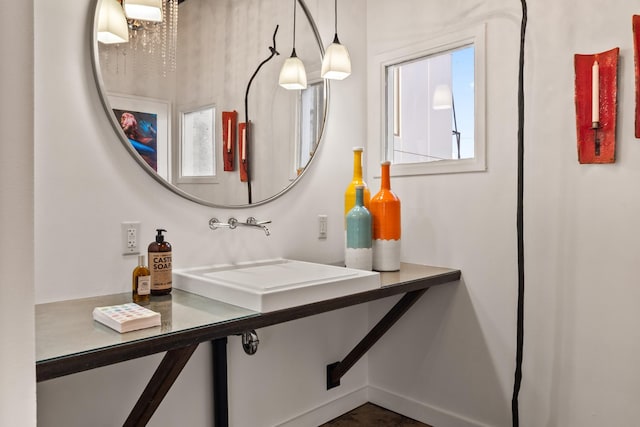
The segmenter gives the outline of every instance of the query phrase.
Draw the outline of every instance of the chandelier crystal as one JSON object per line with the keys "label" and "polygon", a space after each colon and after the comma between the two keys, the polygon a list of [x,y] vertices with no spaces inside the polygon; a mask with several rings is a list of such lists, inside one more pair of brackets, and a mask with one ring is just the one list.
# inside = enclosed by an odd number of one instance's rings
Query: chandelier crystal
{"label": "chandelier crystal", "polygon": [[[136,18],[142,16],[132,11],[127,12],[127,6],[143,4],[147,12],[151,12],[157,0],[124,0],[123,6],[118,4],[117,0],[103,0],[98,22],[102,22],[102,11],[105,3],[114,2],[122,13],[123,7],[128,18],[126,20],[128,27],[128,41],[115,42],[115,49],[105,47],[100,49],[101,60],[108,64],[112,62],[112,56],[116,55],[115,72],[132,70],[135,75],[141,77],[147,75],[150,70],[157,70],[161,77],[176,71],[176,52],[178,29],[178,0],[157,1],[158,10],[151,15],[143,15],[154,20]],[[119,63],[123,63],[122,68]]]}

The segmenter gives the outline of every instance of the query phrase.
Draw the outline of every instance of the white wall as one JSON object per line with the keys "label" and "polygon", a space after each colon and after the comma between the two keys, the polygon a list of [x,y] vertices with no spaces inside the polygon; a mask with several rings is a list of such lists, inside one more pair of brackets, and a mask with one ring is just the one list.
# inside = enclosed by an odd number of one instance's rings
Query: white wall
{"label": "white wall", "polygon": [[[68,0],[54,3],[38,0],[35,5],[36,92],[35,97],[35,166],[36,302],[42,302],[128,291],[135,258],[120,255],[120,221],[141,220],[143,242],[152,240],[156,226],[168,229],[167,240],[173,243],[175,268],[209,263],[280,256],[331,262],[343,259],[343,192],[351,178],[352,146],[365,144],[366,116],[361,104],[366,84],[364,72],[333,86],[332,115],[349,117],[349,123],[328,123],[325,143],[313,168],[305,175],[304,182],[273,203],[258,208],[231,210],[205,208],[182,199],[161,187],[138,167],[115,136],[100,103],[91,70],[89,32],[92,2]],[[326,392],[325,365],[342,358],[366,331],[366,310],[364,306],[259,331],[262,349],[252,359],[242,353],[237,337],[230,340],[230,392],[232,425],[274,425],[295,417],[341,395],[357,391],[366,384],[366,360],[358,365],[339,389]],[[132,397],[144,387],[158,358],[147,358],[38,384],[38,417],[41,426],[114,425],[124,418],[133,405]],[[208,371],[208,347],[204,345],[152,420],[152,426],[173,426],[184,408],[190,408],[190,425],[210,425],[210,410],[205,403],[211,399]],[[225,220],[230,216],[272,219],[270,238],[258,231],[242,229],[209,231],[208,220],[214,216]],[[353,47],[352,59],[357,70],[366,69],[364,24],[344,32],[344,42]],[[327,44],[333,34],[332,6],[318,0],[309,2]],[[344,8],[345,19],[364,22],[364,1],[357,1]],[[328,240],[317,240],[317,214],[328,214]],[[51,30],[57,20],[65,21],[65,31]],[[246,403],[255,408],[250,411],[240,410]],[[99,383],[102,390],[86,385]]]}
{"label": "white wall", "polygon": [[1,346],[0,351],[0,426],[34,426],[36,402],[35,396],[34,347],[34,283],[33,264],[34,256],[33,223],[33,96],[34,92],[33,59],[33,1],[4,3],[0,21],[0,55],[3,59],[0,68],[0,233],[0,327]]}
{"label": "white wall", "polygon": [[[525,426],[566,426],[635,425],[639,417],[640,377],[634,363],[640,347],[638,337],[637,234],[640,203],[635,197],[640,146],[633,136],[634,113],[633,56],[630,20],[635,11],[629,1],[613,0],[603,9],[600,1],[530,1],[526,64],[526,231],[527,277],[524,382],[521,397],[521,423]],[[408,0],[414,10],[395,34],[407,38],[435,33],[449,26],[487,20],[487,172],[391,180],[403,203],[403,258],[408,261],[461,267],[464,279],[457,285],[431,290],[372,351],[346,378],[341,388],[324,392],[322,365],[344,355],[369,324],[375,322],[392,301],[385,301],[263,329],[261,350],[254,359],[242,355],[236,337],[230,342],[231,412],[233,426],[271,425],[288,421],[345,393],[360,401],[362,387],[370,384],[369,399],[439,426],[507,426],[514,366],[516,278],[516,79],[520,11],[518,2],[499,0],[448,3],[447,7]],[[35,71],[35,173],[36,301],[41,302],[126,290],[133,260],[118,255],[119,221],[142,220],[144,235],[151,239],[154,226],[169,228],[168,239],[174,244],[177,267],[242,258],[282,255],[332,262],[342,257],[342,191],[351,174],[350,148],[366,143],[365,78],[357,73],[333,86],[329,124],[319,160],[301,184],[275,203],[258,208],[234,211],[207,209],[181,200],[136,169],[105,121],[91,75],[88,40],[89,3],[35,1],[36,66]],[[38,409],[40,425],[114,425],[110,414],[126,414],[158,358],[151,357],[39,384]],[[615,46],[621,46],[617,164],[591,167],[577,163],[573,98],[573,53],[597,53]],[[192,425],[207,425],[209,396],[207,348],[200,349],[152,421],[152,426],[173,425],[186,408]],[[393,15],[396,2],[367,1],[368,46],[356,26],[341,25],[340,39],[350,47],[355,70],[362,69],[372,47],[382,48],[386,16]],[[247,230],[208,232],[208,217],[232,215],[274,219],[271,238]],[[24,320],[31,322],[29,289],[3,278],[3,289],[26,294],[24,307],[2,302],[2,309],[25,310]],[[315,215],[329,213],[329,240],[315,241]],[[346,20],[363,16],[365,1],[339,3]],[[332,12],[319,11],[323,40],[331,39]],[[66,20],[65,33],[49,30],[56,17]],[[33,336],[28,333],[17,351],[28,355]],[[28,205],[27,195],[10,195],[9,204]],[[13,407],[32,418],[28,399]],[[34,378],[27,374],[21,384],[28,394]],[[16,390],[3,381],[2,400]],[[104,395],[88,385],[97,383],[106,389]],[[26,230],[17,229],[8,235],[18,237]],[[31,85],[26,81],[19,86],[28,93]],[[30,158],[26,147],[20,158]]]}
{"label": "white wall", "polygon": [[[637,425],[639,416],[640,378],[634,363],[640,348],[637,273],[638,258],[637,241],[640,204],[636,196],[640,147],[634,136],[634,84],[631,16],[639,11],[624,0],[607,2],[583,1],[544,1],[529,1],[525,86],[526,98],[525,224],[526,280],[524,379],[520,400],[521,426],[563,426]],[[368,25],[408,38],[487,20],[487,172],[479,173],[392,179],[392,187],[403,201],[403,250],[404,260],[461,267],[464,276],[459,286],[431,290],[369,355],[369,371],[372,399],[439,426],[510,426],[510,406],[515,358],[516,272],[516,89],[520,2],[494,1],[455,2],[421,8],[415,0],[401,28],[380,25],[399,10],[396,2],[368,1]],[[618,45],[621,49],[618,98],[617,164],[600,166],[578,165],[576,147],[573,54],[603,52]],[[383,43],[386,32],[369,33],[369,54]],[[371,304],[371,323],[380,316],[390,302]]]}
{"label": "white wall", "polygon": [[[402,256],[406,261],[462,268],[463,279],[459,285],[431,290],[370,354],[369,379],[375,391],[372,400],[385,405],[396,405],[397,396],[404,396],[417,404],[402,409],[407,413],[436,425],[457,425],[461,417],[473,420],[470,425],[508,425],[513,364],[516,261],[515,244],[516,136],[517,113],[516,109],[519,14],[516,3],[504,1],[485,1],[465,2],[452,13],[449,4],[441,3],[419,8],[415,1],[403,1],[404,7],[390,7],[388,2],[371,0],[368,4],[368,26],[382,29],[367,39],[370,59],[390,49],[417,42],[423,38],[486,23],[487,77],[487,172],[474,173],[392,178],[392,188],[401,199],[403,216]],[[371,323],[383,315],[390,303],[386,301],[370,305]],[[370,154],[377,141],[370,138]],[[375,127],[369,126],[369,134],[375,134]],[[370,110],[369,123],[375,122]],[[370,177],[378,171],[369,170]]]}
{"label": "white wall", "polygon": [[[640,296],[637,284],[639,257],[637,243],[640,202],[635,196],[639,174],[640,143],[634,136],[635,87],[631,18],[639,10],[627,2],[617,0],[609,3],[604,11],[597,2],[570,1],[541,8],[540,4],[531,4],[532,16],[545,16],[544,20],[532,21],[527,85],[531,87],[527,108],[529,124],[527,128],[528,147],[527,174],[529,198],[527,212],[529,288],[527,310],[530,353],[526,360],[524,381],[530,382],[523,400],[525,413],[555,425],[634,425],[640,417],[640,408],[634,404],[640,396],[640,376],[635,368],[635,356],[640,350],[640,343],[637,325],[640,319],[636,303]],[[619,46],[621,51],[618,73],[617,164],[605,166],[580,166],[576,159],[573,84],[573,54],[601,52]],[[555,38],[548,29],[563,26],[566,37]]]}

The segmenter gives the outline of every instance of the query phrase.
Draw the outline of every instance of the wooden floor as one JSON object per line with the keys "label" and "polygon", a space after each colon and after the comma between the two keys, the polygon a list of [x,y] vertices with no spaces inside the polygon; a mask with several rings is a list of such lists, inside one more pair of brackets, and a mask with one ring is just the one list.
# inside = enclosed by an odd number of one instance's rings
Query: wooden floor
{"label": "wooden floor", "polygon": [[331,421],[320,426],[321,427],[349,427],[353,426],[380,427],[403,427],[407,426],[418,427],[433,427],[380,407],[371,403],[367,403]]}

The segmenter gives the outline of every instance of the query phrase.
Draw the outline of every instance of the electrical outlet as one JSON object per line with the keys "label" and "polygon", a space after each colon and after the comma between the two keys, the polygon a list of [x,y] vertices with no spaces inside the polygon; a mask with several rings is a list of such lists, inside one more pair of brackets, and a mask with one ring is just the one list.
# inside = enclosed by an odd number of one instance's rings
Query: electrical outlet
{"label": "electrical outlet", "polygon": [[327,215],[321,215],[318,215],[318,239],[327,239]]}
{"label": "electrical outlet", "polygon": [[122,251],[123,255],[130,255],[139,254],[138,240],[140,236],[140,222],[121,222],[122,247]]}

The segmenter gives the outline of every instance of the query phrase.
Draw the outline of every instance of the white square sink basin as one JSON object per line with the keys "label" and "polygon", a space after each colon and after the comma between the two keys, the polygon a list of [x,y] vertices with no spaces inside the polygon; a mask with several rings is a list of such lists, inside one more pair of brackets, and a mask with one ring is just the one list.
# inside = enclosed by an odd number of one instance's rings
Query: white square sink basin
{"label": "white square sink basin", "polygon": [[217,265],[173,270],[173,287],[258,312],[267,312],[330,299],[378,288],[381,286],[379,273],[329,265],[284,259],[274,259],[235,264]]}

